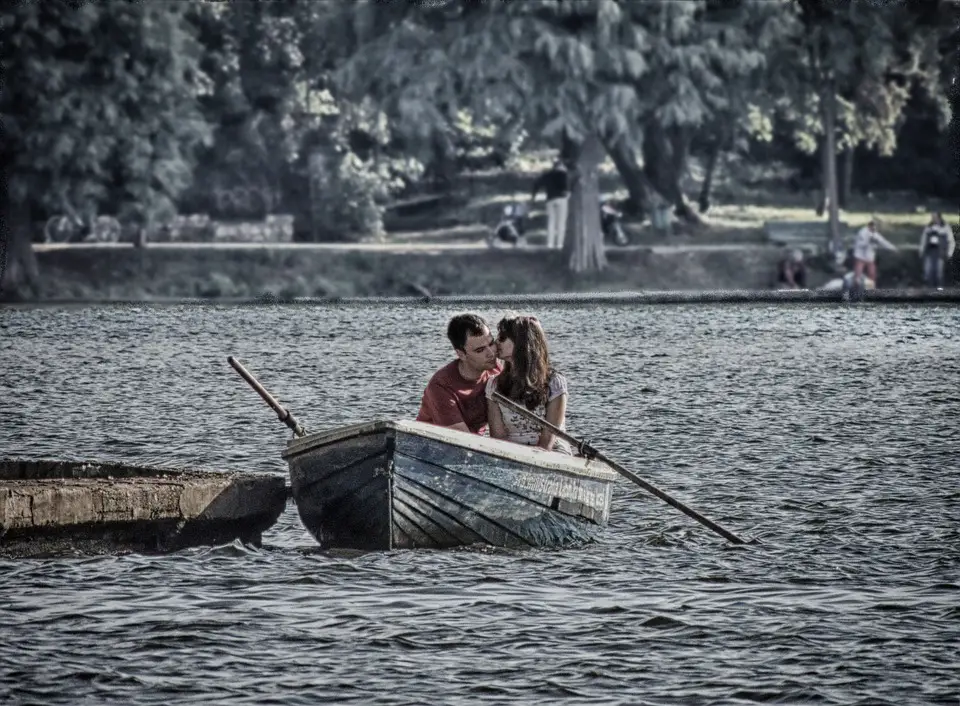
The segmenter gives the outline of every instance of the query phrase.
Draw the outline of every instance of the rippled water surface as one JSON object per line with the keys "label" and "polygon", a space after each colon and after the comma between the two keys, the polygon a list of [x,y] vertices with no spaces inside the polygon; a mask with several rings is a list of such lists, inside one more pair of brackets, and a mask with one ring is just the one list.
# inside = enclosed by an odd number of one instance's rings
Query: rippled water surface
{"label": "rippled water surface", "polygon": [[[355,554],[319,552],[289,505],[260,550],[238,545],[187,550],[171,555],[0,561],[0,704],[314,704],[322,701],[391,704],[562,703],[583,704],[960,704],[960,309],[944,307],[844,306],[594,306],[536,306],[551,340],[554,361],[571,381],[568,427],[641,476],[757,544],[736,548],[625,480],[616,486],[610,525],[596,543],[564,551],[459,550]],[[312,430],[375,417],[413,417],[428,376],[450,356],[443,329],[457,307],[383,305],[0,308],[0,453],[5,456],[109,459],[282,473],[286,429],[225,361],[234,354]],[[479,312],[495,321],[503,311],[479,305]]]}

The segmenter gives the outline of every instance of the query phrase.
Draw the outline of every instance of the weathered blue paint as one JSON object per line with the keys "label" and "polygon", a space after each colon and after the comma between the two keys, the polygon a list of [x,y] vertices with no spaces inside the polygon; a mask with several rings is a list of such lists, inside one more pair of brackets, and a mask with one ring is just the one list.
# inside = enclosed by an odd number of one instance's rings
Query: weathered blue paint
{"label": "weathered blue paint", "polygon": [[513,548],[564,546],[589,540],[608,521],[612,484],[618,475],[603,464],[536,450],[514,444],[408,421],[375,421],[293,439],[283,454],[289,464],[293,497],[304,525],[322,547],[373,550],[400,548],[447,548],[480,543]]}

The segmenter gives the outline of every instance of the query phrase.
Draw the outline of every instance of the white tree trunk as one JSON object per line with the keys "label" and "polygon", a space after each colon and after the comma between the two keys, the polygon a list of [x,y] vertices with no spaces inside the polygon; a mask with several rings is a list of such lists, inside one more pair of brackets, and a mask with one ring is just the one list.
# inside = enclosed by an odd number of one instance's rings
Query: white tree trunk
{"label": "white tree trunk", "polygon": [[601,271],[606,265],[603,238],[600,221],[598,168],[604,156],[603,145],[596,135],[591,134],[579,147],[577,162],[577,177],[571,195],[571,216],[568,223],[568,238],[570,257],[570,269],[575,272]]}
{"label": "white tree trunk", "polygon": [[824,131],[825,135],[824,146],[824,164],[826,172],[824,176],[824,185],[829,217],[829,229],[831,250],[835,253],[839,251],[840,241],[838,191],[838,184],[836,164],[836,97],[835,86],[833,80],[827,80],[822,95]]}

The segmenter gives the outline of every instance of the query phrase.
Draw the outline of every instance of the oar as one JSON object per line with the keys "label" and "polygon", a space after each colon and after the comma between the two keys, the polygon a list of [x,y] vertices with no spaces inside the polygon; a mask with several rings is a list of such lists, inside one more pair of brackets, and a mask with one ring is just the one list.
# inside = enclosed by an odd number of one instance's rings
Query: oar
{"label": "oar", "polygon": [[596,458],[604,462],[625,477],[662,500],[696,520],[731,542],[737,544],[746,544],[744,540],[654,486],[627,469],[608,458],[593,447],[588,442],[577,439],[524,407],[504,396],[499,391],[493,391],[493,397],[497,402],[505,405],[521,415],[547,429],[560,438],[576,446],[580,453],[588,458]]}
{"label": "oar", "polygon": [[253,388],[263,399],[277,414],[281,422],[287,425],[294,433],[298,437],[302,437],[307,433],[298,420],[273,397],[254,377],[243,365],[232,356],[227,357],[228,362]]}

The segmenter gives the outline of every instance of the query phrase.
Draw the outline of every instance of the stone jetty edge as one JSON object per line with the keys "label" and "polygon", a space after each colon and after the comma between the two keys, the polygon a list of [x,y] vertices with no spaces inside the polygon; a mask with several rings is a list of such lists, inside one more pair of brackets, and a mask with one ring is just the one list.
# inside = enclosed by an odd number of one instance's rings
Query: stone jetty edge
{"label": "stone jetty edge", "polygon": [[113,462],[7,458],[0,460],[0,556],[18,557],[113,553],[123,551],[163,553],[188,547],[224,544],[237,541],[260,547],[263,533],[273,526],[287,505],[288,493],[285,476],[237,471],[210,471],[172,467],[153,467]]}
{"label": "stone jetty edge", "polygon": [[[443,305],[466,304],[713,304],[775,303],[792,304],[841,303],[847,302],[841,291],[832,290],[773,290],[726,289],[722,290],[682,290],[575,293],[509,294],[498,295],[490,294],[338,297],[281,297],[277,296],[237,297],[212,299],[199,297],[156,297],[148,299],[100,298],[79,301],[71,299],[54,299],[16,304],[12,306],[113,305],[183,305],[206,306],[241,305],[252,306],[277,305],[309,305],[430,304]],[[867,304],[942,303],[960,303],[960,288],[946,288],[941,290],[921,289],[884,289],[865,292],[857,303]]]}
{"label": "stone jetty edge", "polygon": [[[146,303],[186,302],[196,300],[224,303],[272,301],[389,301],[400,300],[487,301],[515,298],[525,301],[580,301],[582,297],[646,303],[775,301],[817,301],[839,299],[839,294],[817,289],[834,275],[811,270],[810,292],[783,294],[772,287],[781,248],[766,246],[706,245],[638,246],[607,251],[607,265],[602,272],[571,273],[566,253],[536,249],[504,250],[481,247],[410,245],[296,245],[285,247],[157,247],[139,248],[74,246],[37,250],[41,278],[37,290],[20,304],[129,302]],[[903,290],[916,279],[919,261],[914,254],[896,253],[881,262],[882,286],[874,300],[944,301],[957,299],[929,290]]]}

